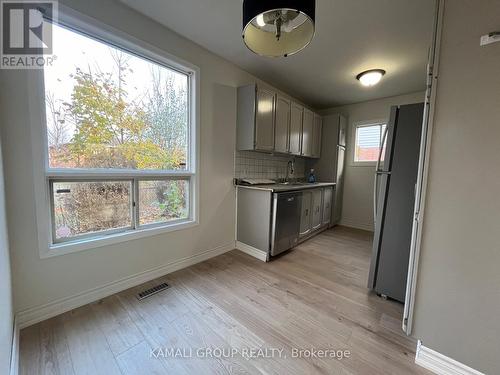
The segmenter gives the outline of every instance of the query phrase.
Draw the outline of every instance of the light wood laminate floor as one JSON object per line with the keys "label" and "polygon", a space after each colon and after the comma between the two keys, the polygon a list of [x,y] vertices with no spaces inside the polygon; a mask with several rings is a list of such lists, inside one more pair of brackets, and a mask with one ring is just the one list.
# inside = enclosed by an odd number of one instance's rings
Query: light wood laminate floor
{"label": "light wood laminate floor", "polygon": [[[325,232],[269,263],[264,263],[236,250],[129,290],[125,291],[22,330],[20,340],[20,360],[21,374],[107,374],[328,374],[429,374],[414,364],[415,343],[401,332],[402,305],[381,299],[366,289],[372,238],[368,232],[339,227]],[[324,349],[349,350],[350,358],[310,358],[306,352],[299,358],[293,358],[297,353],[294,349]],[[135,293],[158,282],[167,281],[172,287],[143,301],[136,300]],[[192,358],[174,357],[168,348],[181,349]],[[275,356],[270,358],[254,358],[264,354],[272,354],[269,349],[275,349]],[[239,352],[231,357],[229,348],[238,348]],[[263,351],[249,352],[258,349],[268,349],[267,353]],[[199,358],[202,353],[210,358]]]}

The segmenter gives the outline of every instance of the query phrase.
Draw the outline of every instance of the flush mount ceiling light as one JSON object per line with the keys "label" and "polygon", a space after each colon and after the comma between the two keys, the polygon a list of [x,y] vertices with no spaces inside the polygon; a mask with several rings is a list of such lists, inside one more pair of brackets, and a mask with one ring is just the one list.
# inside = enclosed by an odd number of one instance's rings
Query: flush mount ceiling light
{"label": "flush mount ceiling light", "polygon": [[297,53],[306,47],[311,41],[314,35],[315,29],[315,0],[244,0],[243,5],[243,36],[246,46],[255,53],[263,56],[274,57],[288,56]]}
{"label": "flush mount ceiling light", "polygon": [[361,73],[357,75],[356,79],[359,80],[362,85],[365,86],[370,87],[368,86],[373,86],[380,82],[381,78],[385,75],[386,71],[381,69],[371,69],[373,70],[368,70]]}

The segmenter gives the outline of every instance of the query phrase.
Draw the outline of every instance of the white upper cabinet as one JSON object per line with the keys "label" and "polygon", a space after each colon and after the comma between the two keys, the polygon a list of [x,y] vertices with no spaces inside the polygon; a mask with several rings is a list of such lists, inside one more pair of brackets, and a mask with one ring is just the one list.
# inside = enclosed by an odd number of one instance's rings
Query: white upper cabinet
{"label": "white upper cabinet", "polygon": [[322,124],[322,117],[316,114],[314,114],[313,135],[312,156],[312,157],[316,158],[320,158],[321,154],[321,146]]}
{"label": "white upper cabinet", "polygon": [[254,84],[246,86],[239,87],[237,94],[237,150],[253,150],[270,152],[274,151],[275,117],[275,93],[268,89],[262,88]]}
{"label": "white upper cabinet", "polygon": [[313,140],[314,115],[314,113],[308,109],[304,109],[303,117],[302,144],[302,156],[310,157],[312,156]]}
{"label": "white upper cabinet", "polygon": [[256,102],[255,135],[255,150],[274,151],[274,128],[275,120],[274,116],[275,104],[275,93],[266,89],[258,88],[256,94],[257,99]]}
{"label": "white upper cabinet", "polygon": [[304,107],[297,103],[293,102],[291,104],[290,134],[289,147],[289,153],[296,155],[301,155],[302,147],[301,149],[302,135],[302,127],[303,115]]}
{"label": "white upper cabinet", "polygon": [[321,117],[317,115],[302,105],[281,94],[277,93],[271,89],[253,84],[238,88],[237,107],[237,151],[250,150],[288,154],[307,157],[320,157],[321,139]]}
{"label": "white upper cabinet", "polygon": [[288,99],[277,94],[276,99],[276,105],[275,128],[275,146],[274,148],[275,152],[285,153],[289,153],[290,137],[290,121],[291,101]]}

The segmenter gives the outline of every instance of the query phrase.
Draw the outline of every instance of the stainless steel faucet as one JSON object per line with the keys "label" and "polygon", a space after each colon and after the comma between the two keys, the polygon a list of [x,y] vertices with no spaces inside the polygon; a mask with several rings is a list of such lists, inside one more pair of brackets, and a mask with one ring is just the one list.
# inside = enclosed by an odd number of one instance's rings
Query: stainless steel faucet
{"label": "stainless steel faucet", "polygon": [[288,161],[287,165],[286,176],[286,182],[289,182],[289,173],[292,175],[294,175],[295,167],[295,158],[292,158],[294,159]]}

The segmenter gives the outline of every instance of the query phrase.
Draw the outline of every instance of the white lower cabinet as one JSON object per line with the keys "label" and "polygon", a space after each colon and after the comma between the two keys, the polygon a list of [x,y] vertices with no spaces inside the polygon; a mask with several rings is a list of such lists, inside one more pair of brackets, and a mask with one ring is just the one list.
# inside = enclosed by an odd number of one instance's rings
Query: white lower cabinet
{"label": "white lower cabinet", "polygon": [[327,226],[331,223],[332,207],[333,191],[333,187],[326,187],[323,191],[323,207],[322,224],[323,226]]}
{"label": "white lower cabinet", "polygon": [[299,236],[302,237],[307,236],[311,231],[311,211],[312,195],[312,191],[307,190],[303,192],[302,199],[301,215],[300,224],[300,231]]}
{"label": "white lower cabinet", "polygon": [[300,238],[308,237],[315,232],[325,227],[330,223],[332,199],[333,197],[333,187],[322,188],[303,190],[300,226]]}
{"label": "white lower cabinet", "polygon": [[312,193],[312,203],[311,228],[313,231],[317,230],[321,227],[322,223],[322,207],[323,189],[315,189]]}

